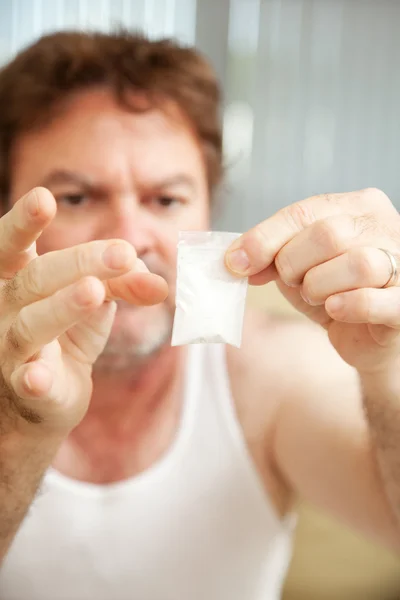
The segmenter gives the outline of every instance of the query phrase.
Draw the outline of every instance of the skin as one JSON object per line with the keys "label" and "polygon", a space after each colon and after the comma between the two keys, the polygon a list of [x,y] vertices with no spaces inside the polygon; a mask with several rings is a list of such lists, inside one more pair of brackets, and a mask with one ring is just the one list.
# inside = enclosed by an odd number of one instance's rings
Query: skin
{"label": "skin", "polygon": [[[185,349],[171,348],[167,340],[172,325],[177,236],[178,230],[209,228],[209,202],[202,152],[187,122],[175,108],[132,115],[117,105],[106,90],[94,90],[72,97],[61,118],[41,130],[22,135],[15,144],[12,159],[11,211],[0,220],[2,247],[0,255],[2,317],[0,321],[3,409],[9,416],[1,438],[5,465],[12,476],[19,500],[0,488],[0,499],[8,520],[0,520],[3,556],[49,463],[72,478],[98,483],[116,482],[149,468],[171,445],[179,422]],[[247,314],[241,350],[226,348],[234,404],[250,454],[279,515],[285,515],[299,493],[366,534],[398,548],[400,537],[395,517],[399,504],[395,473],[398,467],[400,422],[395,409],[399,399],[397,326],[390,311],[390,294],[399,296],[399,288],[380,290],[390,276],[390,263],[380,246],[399,252],[398,236],[389,232],[400,231],[397,213],[383,193],[373,191],[313,198],[280,212],[240,238],[226,259],[227,268],[257,284],[277,278],[284,295],[311,319],[278,320],[263,314]],[[119,243],[119,263],[113,272],[102,264],[102,252],[112,243]],[[335,309],[332,297],[349,289],[344,307]],[[36,215],[29,217],[28,204],[36,205]],[[38,256],[29,247],[36,239]],[[29,375],[31,385],[28,390],[24,376]],[[153,274],[143,272],[143,262]],[[120,303],[115,318],[115,299]],[[384,293],[389,300],[376,300]],[[332,217],[338,219],[331,231]]]}

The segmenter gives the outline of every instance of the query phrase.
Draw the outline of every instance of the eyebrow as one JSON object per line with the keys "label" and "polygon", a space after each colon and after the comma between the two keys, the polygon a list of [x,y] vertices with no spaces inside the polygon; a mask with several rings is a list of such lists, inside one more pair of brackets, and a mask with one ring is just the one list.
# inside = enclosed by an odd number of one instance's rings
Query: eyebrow
{"label": "eyebrow", "polygon": [[73,183],[81,186],[87,188],[91,188],[95,185],[92,180],[81,173],[75,171],[65,170],[54,170],[47,175],[42,181],[40,185],[47,187],[60,184]]}
{"label": "eyebrow", "polygon": [[161,180],[153,182],[150,187],[161,189],[162,188],[166,188],[176,186],[183,185],[192,189],[192,190],[196,190],[196,185],[195,181],[191,176],[184,174],[176,174],[178,175],[171,176]]}
{"label": "eyebrow", "polygon": [[[97,187],[103,187],[99,183],[94,181],[80,172],[60,169],[58,169],[51,172],[44,178],[40,184],[41,186],[46,187],[65,184],[76,184],[85,188],[90,189]],[[186,174],[182,173],[161,179],[158,181],[151,182],[149,186],[154,189],[159,189],[182,185],[191,188],[194,192],[197,188],[194,178]]]}

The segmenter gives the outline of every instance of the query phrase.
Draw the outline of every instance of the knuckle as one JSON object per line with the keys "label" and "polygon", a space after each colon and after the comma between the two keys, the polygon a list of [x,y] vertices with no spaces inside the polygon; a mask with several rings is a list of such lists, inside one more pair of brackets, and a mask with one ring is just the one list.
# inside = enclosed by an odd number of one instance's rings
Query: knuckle
{"label": "knuckle", "polygon": [[378,224],[376,218],[372,214],[368,213],[367,214],[363,214],[355,218],[354,223],[355,229],[355,233],[359,235],[367,235],[374,234],[378,228]]}
{"label": "knuckle", "polygon": [[62,329],[66,321],[71,314],[71,302],[70,298],[67,298],[65,303],[65,298],[64,294],[58,293],[51,300],[51,307],[50,309],[52,314],[51,319],[56,328]]}
{"label": "knuckle", "polygon": [[316,222],[312,229],[311,236],[314,243],[325,252],[324,253],[330,256],[335,256],[344,252],[348,242],[345,232],[347,228],[344,222],[334,219],[325,219]]}
{"label": "knuckle", "polygon": [[288,206],[282,209],[283,215],[286,221],[288,221],[296,230],[300,231],[307,227],[316,222],[315,212],[312,209],[312,203],[301,201]]}
{"label": "knuckle", "polygon": [[284,283],[292,283],[296,282],[297,278],[297,274],[294,266],[291,261],[290,252],[284,249],[277,254],[275,261],[275,265],[279,275],[281,279]]}
{"label": "knuckle", "polygon": [[20,312],[17,319],[7,332],[7,341],[9,346],[15,353],[19,353],[23,351],[26,347],[32,345],[33,341],[34,342],[31,330],[28,323],[27,318],[27,312],[24,307]]}
{"label": "knuckle", "polygon": [[305,274],[302,284],[302,293],[304,297],[311,302],[315,303],[320,300],[319,296],[316,289],[316,281],[317,279],[312,269]]}
{"label": "knuckle", "polygon": [[249,233],[253,237],[254,243],[261,252],[265,254],[268,254],[273,251],[273,243],[266,234],[263,229],[262,224],[256,227]]}
{"label": "knuckle", "polygon": [[356,306],[354,307],[358,314],[360,318],[364,321],[369,322],[371,318],[371,299],[370,295],[369,290],[365,289],[358,289]]}
{"label": "knuckle", "polygon": [[246,234],[243,235],[243,245],[246,251],[252,259],[252,261],[262,265],[266,262],[269,262],[275,253],[273,242],[264,231],[261,225],[255,227]]}
{"label": "knuckle", "polygon": [[30,297],[37,299],[42,299],[44,296],[43,292],[41,288],[41,272],[39,259],[35,259],[29,263],[25,269],[16,277],[17,281],[21,280],[20,288],[27,292]]}
{"label": "knuckle", "polygon": [[[81,294],[84,293],[85,299],[83,302],[83,306],[87,305],[88,306],[91,304],[96,303],[99,293],[104,293],[104,285],[99,279],[94,276],[89,275],[83,278],[80,283],[80,296],[80,306],[82,306],[82,298]],[[76,291],[75,289],[75,301],[77,300]]]}
{"label": "knuckle", "polygon": [[375,201],[379,200],[384,201],[389,201],[388,197],[381,189],[373,187],[369,187],[362,190],[362,194],[369,199],[374,199]]}
{"label": "knuckle", "polygon": [[366,248],[353,248],[348,251],[347,255],[350,272],[354,275],[356,280],[361,284],[367,285],[373,283],[376,273],[379,272],[377,263],[376,254],[373,250]]}
{"label": "knuckle", "polygon": [[90,271],[91,256],[89,247],[83,245],[75,248],[74,257],[76,267],[77,271],[80,275],[87,275]]}
{"label": "knuckle", "polygon": [[362,206],[367,207],[370,211],[374,212],[378,209],[386,209],[393,206],[388,196],[381,189],[373,187],[369,187],[361,190],[358,194],[359,200]]}
{"label": "knuckle", "polygon": [[324,203],[332,203],[336,204],[342,200],[343,194],[339,193],[324,193],[316,197],[318,200],[323,202]]}

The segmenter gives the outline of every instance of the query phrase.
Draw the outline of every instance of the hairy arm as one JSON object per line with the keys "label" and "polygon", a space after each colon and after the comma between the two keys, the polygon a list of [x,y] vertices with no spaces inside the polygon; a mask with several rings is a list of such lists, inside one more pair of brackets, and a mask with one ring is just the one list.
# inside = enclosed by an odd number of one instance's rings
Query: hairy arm
{"label": "hairy arm", "polygon": [[61,440],[47,436],[28,436],[24,433],[18,431],[8,432],[0,431],[0,561],[2,562],[36,494],[44,474],[51,463],[59,447]]}
{"label": "hairy arm", "polygon": [[400,365],[390,373],[361,376],[361,382],[365,408],[376,450],[377,458],[391,506],[400,524],[400,381],[399,377]]}
{"label": "hairy arm", "polygon": [[381,387],[381,382],[364,382],[364,398],[358,374],[343,362],[332,347],[324,331],[307,323],[295,325],[290,337],[293,349],[297,350],[292,371],[292,390],[281,404],[277,414],[274,442],[274,460],[278,469],[294,492],[362,533],[396,549],[400,549],[400,528],[389,499],[396,505],[399,513],[400,488],[394,486],[395,476],[399,482],[400,462],[400,417],[395,408],[400,396],[398,390]]}

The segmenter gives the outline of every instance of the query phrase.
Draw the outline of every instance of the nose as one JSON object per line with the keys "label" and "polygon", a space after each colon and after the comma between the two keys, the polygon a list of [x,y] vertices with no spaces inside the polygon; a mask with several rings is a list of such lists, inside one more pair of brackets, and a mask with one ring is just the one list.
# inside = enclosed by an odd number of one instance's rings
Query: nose
{"label": "nose", "polygon": [[125,240],[133,245],[139,257],[143,257],[154,248],[156,239],[154,223],[152,221],[142,208],[138,199],[137,198],[119,198],[115,201],[110,203],[107,215],[104,215],[104,223],[102,224],[103,234],[101,237],[104,239],[116,238]]}

